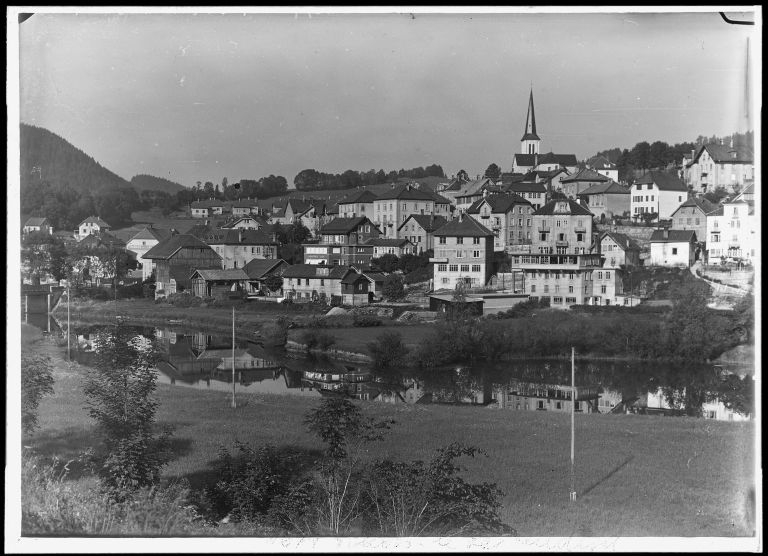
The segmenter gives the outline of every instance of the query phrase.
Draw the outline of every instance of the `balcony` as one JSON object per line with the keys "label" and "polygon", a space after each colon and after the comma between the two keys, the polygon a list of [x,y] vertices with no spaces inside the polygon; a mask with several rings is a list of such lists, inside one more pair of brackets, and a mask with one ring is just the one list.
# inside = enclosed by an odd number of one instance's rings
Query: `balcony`
{"label": "balcony", "polygon": [[563,241],[559,240],[555,242],[555,246],[559,248],[566,248],[569,246],[569,242],[567,241]]}
{"label": "balcony", "polygon": [[429,262],[432,263],[447,264],[448,262],[448,258],[446,257],[433,257],[429,259]]}
{"label": "balcony", "polygon": [[545,227],[541,227],[541,226],[537,229],[538,233],[549,233],[551,229],[549,226]]}

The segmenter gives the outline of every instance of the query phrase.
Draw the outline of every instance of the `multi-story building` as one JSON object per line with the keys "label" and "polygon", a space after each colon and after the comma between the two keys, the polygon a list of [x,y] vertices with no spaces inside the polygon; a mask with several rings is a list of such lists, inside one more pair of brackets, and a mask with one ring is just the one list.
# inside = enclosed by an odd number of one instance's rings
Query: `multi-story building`
{"label": "multi-story building", "polygon": [[494,251],[505,251],[513,245],[528,245],[532,244],[533,216],[534,209],[530,202],[516,194],[491,194],[473,203],[466,212],[471,217],[492,231],[494,235]]}
{"label": "multi-story building", "polygon": [[341,300],[342,290],[342,280],[346,275],[355,271],[347,266],[335,265],[331,266],[318,264],[298,264],[288,267],[283,273],[283,293],[290,299],[307,301],[325,299],[330,303],[334,296]]}
{"label": "multi-story building", "polygon": [[592,213],[583,206],[572,200],[564,200],[560,199],[551,201],[539,209],[533,212],[533,235],[531,253],[555,253],[564,254],[569,253],[584,254],[589,252],[592,241]]}
{"label": "multi-story building", "polygon": [[371,238],[366,241],[364,245],[373,247],[372,257],[377,258],[389,254],[401,257],[407,254],[413,255],[416,254],[416,248],[407,238]]}
{"label": "multi-story building", "polygon": [[338,216],[342,218],[350,218],[362,216],[366,216],[372,219],[374,212],[374,202],[376,195],[368,190],[362,189],[349,194],[338,202]]}
{"label": "multi-story building", "polygon": [[732,193],[736,186],[742,187],[754,179],[754,155],[751,148],[744,146],[734,146],[732,139],[730,145],[718,144],[710,144],[699,147],[694,156],[692,161],[687,164],[684,171],[687,182],[696,192],[705,193],[722,185]]}
{"label": "multi-story building", "polygon": [[156,266],[156,298],[190,289],[192,285],[191,277],[196,269],[222,269],[222,259],[211,247],[198,238],[189,234],[173,235],[154,246],[142,258],[153,261]]}
{"label": "multi-story building", "polygon": [[414,246],[417,253],[422,253],[434,248],[434,232],[449,221],[444,216],[424,215],[410,215],[400,226],[397,231],[399,238],[408,239]]}
{"label": "multi-story building", "polygon": [[384,236],[390,238],[396,238],[398,228],[411,214],[443,216],[450,219],[450,201],[434,192],[418,189],[409,183],[399,186],[393,186],[393,188],[382,193],[374,200],[374,212],[372,220],[382,231]]}
{"label": "multi-story building", "polygon": [[712,264],[728,259],[741,259],[753,264],[757,263],[759,257],[760,239],[757,220],[755,216],[753,203],[741,200],[735,200],[725,203],[707,216],[706,220],[707,224],[706,243],[708,263]]}
{"label": "multi-story building", "polygon": [[151,248],[172,235],[171,230],[155,228],[150,224],[136,234],[127,242],[126,249],[134,253],[142,271],[142,279],[145,280],[149,278],[155,266],[152,261],[144,258],[144,256]]}
{"label": "multi-story building", "polygon": [[688,190],[686,186],[678,177],[658,171],[649,171],[631,186],[631,216],[636,219],[640,219],[643,213],[656,213],[658,219],[666,219],[670,217],[677,207],[688,198]]}
{"label": "multi-story building", "polygon": [[514,194],[519,196],[530,202],[534,209],[539,209],[548,201],[547,194],[547,189],[544,183],[529,181],[520,181],[503,186],[504,193]]}
{"label": "multi-story building", "polygon": [[213,229],[198,236],[222,258],[222,269],[243,268],[253,259],[272,259],[277,258],[277,249],[278,243],[272,234],[268,234],[260,230],[240,229]]}
{"label": "multi-story building", "polygon": [[702,197],[691,197],[683,202],[671,215],[672,223],[672,229],[683,230],[695,230],[698,241],[705,242],[707,234],[707,215],[715,211],[717,207]]}
{"label": "multi-story building", "polygon": [[304,263],[309,264],[338,265],[354,265],[364,268],[368,268],[373,254],[373,245],[367,245],[368,239],[377,238],[381,235],[377,226],[366,216],[351,218],[337,218],[324,225],[319,232],[320,238],[319,243],[304,243]]}
{"label": "multi-story building", "polygon": [[429,261],[434,263],[434,289],[455,289],[458,284],[474,287],[481,287],[486,285],[491,276],[493,269],[494,233],[469,216],[459,214],[458,218],[450,221],[435,232],[436,244],[434,250],[434,257]]}
{"label": "multi-story building", "polygon": [[608,269],[618,269],[623,266],[628,267],[640,265],[640,247],[634,240],[627,235],[618,232],[606,231],[601,234],[598,243],[599,253],[605,257],[603,268]]}
{"label": "multi-story building", "polygon": [[595,304],[602,305],[622,303],[622,278],[619,270],[603,270],[604,257],[599,253],[590,253],[592,237],[592,214],[584,207],[572,200],[552,200],[533,214],[533,243],[529,253],[511,253],[511,268],[513,273],[521,277],[522,291],[532,298],[548,298],[552,307],[565,308],[575,304]]}
{"label": "multi-story building", "polygon": [[589,207],[590,212],[602,222],[615,216],[629,215],[631,209],[630,196],[631,194],[630,189],[619,184],[614,181],[609,181],[596,184],[588,188],[577,195],[579,200]]}
{"label": "multi-story building", "polygon": [[560,191],[567,197],[571,199],[577,199],[582,192],[596,185],[610,183],[611,179],[593,170],[585,168],[578,171],[560,181]]}

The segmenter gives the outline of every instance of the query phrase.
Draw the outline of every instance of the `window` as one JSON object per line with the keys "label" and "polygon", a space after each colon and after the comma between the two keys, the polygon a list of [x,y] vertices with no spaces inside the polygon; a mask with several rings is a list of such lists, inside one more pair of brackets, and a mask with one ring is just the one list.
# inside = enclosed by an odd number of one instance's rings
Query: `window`
{"label": "window", "polygon": [[556,297],[553,297],[553,303],[558,304],[562,304],[563,302],[563,298],[558,296],[554,296]]}
{"label": "window", "polygon": [[482,238],[478,237],[474,237],[473,240],[473,244],[478,245],[481,243],[480,240]]}
{"label": "window", "polygon": [[549,287],[548,285],[544,285],[544,293],[548,293],[549,291]]}
{"label": "window", "polygon": [[461,272],[469,272],[469,265],[465,264],[462,264],[460,267]]}
{"label": "window", "polygon": [[560,219],[559,221],[558,219],[556,222],[556,227],[560,227],[561,223]]}
{"label": "window", "polygon": [[472,272],[480,272],[481,270],[481,265],[477,264],[473,264],[475,265],[472,265]]}
{"label": "window", "polygon": [[602,280],[603,274],[602,272],[598,272],[598,279]]}
{"label": "window", "polygon": [[445,284],[447,284],[449,282],[449,278],[445,277],[442,278],[442,283]]}
{"label": "window", "polygon": [[446,272],[447,270],[447,265],[445,264],[439,264],[438,267],[438,271],[441,272]]}
{"label": "window", "polygon": [[607,287],[606,285],[602,285],[601,288],[601,293],[603,294],[607,293]]}
{"label": "window", "polygon": [[442,236],[444,237],[439,237],[439,244],[445,244],[446,242],[446,237]]}
{"label": "window", "polygon": [[544,404],[543,400],[539,400],[537,403],[537,408],[541,410],[545,409],[544,408]]}
{"label": "window", "polygon": [[452,272],[458,272],[458,265],[456,264],[452,264],[450,265],[449,266],[449,271]]}
{"label": "window", "polygon": [[518,214],[522,214],[523,210],[521,206],[519,206],[518,209]]}
{"label": "window", "polygon": [[560,289],[560,288],[559,284],[555,284],[554,289],[555,293],[559,293]]}
{"label": "window", "polygon": [[530,218],[526,220],[526,225],[530,227],[531,225],[531,220]]}
{"label": "window", "polygon": [[675,255],[677,254],[678,250],[677,248],[672,248],[672,254]]}
{"label": "window", "polygon": [[610,273],[609,271],[606,271],[605,275],[606,279],[610,279],[611,278]]}
{"label": "window", "polygon": [[584,234],[582,233],[578,233],[576,234],[577,242],[580,242],[584,241]]}
{"label": "window", "polygon": [[523,224],[523,220],[524,219],[520,218],[518,220],[518,226],[522,226]]}
{"label": "window", "polygon": [[459,244],[463,244],[463,239],[465,238],[461,237],[457,237],[457,239],[456,243]]}
{"label": "window", "polygon": [[569,285],[568,289],[568,293],[573,293],[574,291],[574,286],[570,285]]}
{"label": "window", "polygon": [[472,252],[473,254],[473,258],[480,258],[480,251],[478,250],[476,250]]}
{"label": "window", "polygon": [[536,286],[535,284],[531,284],[530,288],[531,293],[535,293],[536,291]]}

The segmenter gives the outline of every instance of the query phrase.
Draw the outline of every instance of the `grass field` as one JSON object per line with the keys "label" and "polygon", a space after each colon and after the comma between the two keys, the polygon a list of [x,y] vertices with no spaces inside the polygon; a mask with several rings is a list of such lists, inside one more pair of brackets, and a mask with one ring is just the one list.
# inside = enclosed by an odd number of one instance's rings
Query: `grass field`
{"label": "grass field", "polygon": [[[747,490],[753,483],[753,451],[754,423],[735,423],[693,419],[628,415],[578,415],[576,421],[576,503],[569,502],[569,415],[469,407],[391,405],[368,402],[360,405],[367,416],[394,418],[397,423],[384,442],[372,445],[368,457],[387,457],[397,459],[428,459],[435,448],[457,441],[483,448],[488,456],[463,462],[472,480],[495,482],[504,490],[502,517],[523,536],[740,536],[750,534],[755,527],[746,513]],[[175,425],[175,458],[165,470],[165,478],[186,477],[199,487],[208,477],[207,471],[221,444],[230,447],[236,439],[256,445],[291,445],[313,452],[322,446],[304,430],[303,418],[309,403],[297,397],[259,394],[240,395],[238,409],[229,408],[229,394],[158,385],[159,421]],[[55,396],[44,399],[40,407],[40,430],[25,442],[44,454],[70,459],[93,442],[93,428],[85,410],[81,386],[82,368],[75,364],[68,368],[53,345],[39,337],[26,347],[55,356]]]}

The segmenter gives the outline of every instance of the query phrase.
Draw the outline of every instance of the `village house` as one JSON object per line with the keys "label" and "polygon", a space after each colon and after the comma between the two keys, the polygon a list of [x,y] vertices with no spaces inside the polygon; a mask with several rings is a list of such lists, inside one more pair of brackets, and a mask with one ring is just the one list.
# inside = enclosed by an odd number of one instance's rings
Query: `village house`
{"label": "village house", "polygon": [[43,217],[31,217],[26,220],[21,233],[24,235],[35,232],[41,232],[49,235],[53,235],[53,228],[47,218]]}
{"label": "village house", "polygon": [[364,189],[360,189],[346,196],[338,202],[338,216],[344,218],[352,218],[362,216],[373,218],[374,210],[374,202],[376,195],[371,191]]}
{"label": "village house", "polygon": [[462,198],[467,206],[472,202],[470,200],[472,195],[479,194],[483,188],[488,185],[493,185],[494,181],[489,178],[485,178],[465,181],[457,178],[452,180],[446,188],[440,191],[440,195],[446,199],[460,211],[462,210],[458,206],[458,199]]}
{"label": "village house", "polygon": [[[536,170],[527,175],[530,175],[534,176],[534,181],[545,186],[547,193],[547,199],[550,199],[553,192],[562,190],[562,181],[570,176],[569,172],[564,168],[560,167],[552,170]],[[526,179],[522,179],[521,181],[526,181]]]}
{"label": "village house", "polygon": [[256,200],[246,199],[242,199],[232,203],[231,207],[231,211],[232,215],[236,217],[241,216],[246,216],[259,213],[259,208]]}
{"label": "village house", "polygon": [[665,228],[654,230],[650,238],[650,255],[649,264],[658,266],[675,267],[691,267],[695,261],[697,253],[696,246],[697,239],[694,230],[677,230]]}
{"label": "village house", "polygon": [[275,239],[273,234],[268,234],[260,230],[240,229],[212,229],[196,236],[201,239],[215,251],[222,259],[222,269],[237,268],[242,268],[253,259],[276,259],[278,243]]}
{"label": "village house", "polygon": [[190,211],[191,217],[196,218],[207,218],[210,214],[210,209],[208,201],[202,201],[198,200],[191,203],[190,206]]}
{"label": "village house", "polygon": [[280,215],[273,212],[272,218],[272,222],[287,225],[296,223],[300,223],[306,227],[315,238],[323,226],[332,219],[333,213],[331,209],[331,205],[322,200],[301,198],[289,198],[286,202],[284,209]]}
{"label": "village house", "polygon": [[734,192],[736,187],[742,187],[754,179],[754,155],[751,148],[744,146],[734,146],[732,138],[729,145],[721,144],[709,144],[699,147],[690,163],[688,163],[684,172],[688,183],[695,191],[703,194],[720,186],[724,187],[730,192]]}
{"label": "village house", "polygon": [[97,234],[102,232],[111,230],[111,226],[97,216],[90,216],[84,220],[79,224],[75,234],[80,240],[93,233]]}
{"label": "village house", "polygon": [[615,216],[629,216],[631,208],[630,197],[631,194],[630,189],[619,184],[614,181],[606,181],[608,182],[597,183],[582,191],[576,196],[579,200],[588,207],[589,211],[603,223]]}
{"label": "village house", "polygon": [[741,200],[734,200],[723,204],[715,210],[707,215],[706,221],[707,225],[706,242],[708,264],[720,262],[742,260],[754,265],[758,258],[760,243],[760,237],[758,231],[758,222],[755,216],[753,203]]}
{"label": "village house", "polygon": [[631,238],[628,235],[616,232],[606,231],[601,234],[598,243],[599,253],[603,255],[605,259],[603,268],[608,269],[618,269],[623,266],[625,267],[640,266],[640,246]]}
{"label": "village house", "polygon": [[707,237],[707,215],[719,208],[702,197],[691,197],[683,202],[671,215],[672,223],[671,229],[684,230],[692,230],[696,232],[697,239],[701,242],[705,242]]}
{"label": "village house", "polygon": [[399,258],[407,254],[416,255],[416,248],[408,239],[402,238],[371,238],[366,241],[365,245],[373,247],[372,257],[377,258],[387,254],[395,255]]}
{"label": "village house", "polygon": [[384,236],[388,238],[396,238],[399,226],[412,214],[450,217],[450,200],[431,191],[418,189],[411,184],[403,184],[381,193],[374,201],[374,211],[372,220],[379,228]]}
{"label": "village house", "polygon": [[579,194],[595,185],[602,184],[606,184],[611,182],[610,178],[606,177],[591,169],[584,168],[565,178],[560,181],[561,188],[560,191],[568,198],[576,200]]}
{"label": "village house", "polygon": [[533,212],[533,229],[532,252],[564,254],[568,253],[583,254],[588,253],[592,239],[592,214],[587,208],[572,200],[559,199],[551,201],[539,209]]}
{"label": "village house", "polygon": [[677,177],[660,171],[649,171],[631,186],[631,217],[638,219],[645,213],[657,213],[657,219],[668,219],[679,205],[688,198],[688,190],[684,183]]}
{"label": "village house", "polygon": [[191,289],[192,284],[191,277],[195,269],[222,269],[222,259],[214,250],[200,239],[190,234],[179,234],[170,237],[154,246],[144,255],[144,259],[153,261],[156,267],[156,298]]}
{"label": "village house", "polygon": [[430,215],[410,215],[399,227],[397,231],[399,239],[407,239],[412,243],[417,254],[420,254],[434,248],[434,231],[438,229],[448,221],[445,217]]}
{"label": "village house", "polygon": [[520,181],[502,187],[503,192],[517,195],[530,202],[534,209],[539,209],[548,201],[547,194],[547,187],[542,183],[527,181]]}
{"label": "village house", "polygon": [[303,244],[304,252],[304,263],[309,264],[338,265],[348,266],[353,264],[365,268],[369,267],[374,249],[372,245],[367,245],[367,240],[380,237],[380,230],[368,217],[362,216],[353,218],[337,218],[324,225],[319,232],[320,238],[319,243],[307,243]]}
{"label": "village house", "polygon": [[243,269],[248,277],[247,292],[250,295],[254,295],[270,297],[277,297],[282,295],[282,287],[272,290],[267,283],[268,279],[272,276],[282,277],[283,273],[290,265],[282,259],[254,259],[247,263]]}
{"label": "village house", "polygon": [[494,251],[507,251],[511,246],[520,245],[530,245],[532,241],[532,216],[534,209],[530,202],[516,194],[491,194],[473,203],[466,211],[468,215],[493,232],[494,236]]}
{"label": "village house", "polygon": [[460,189],[451,196],[458,212],[461,213],[465,212],[473,203],[482,198],[490,192],[496,192],[498,189],[494,181],[488,177],[468,182],[462,185]]}
{"label": "village house", "polygon": [[97,285],[106,282],[110,282],[113,278],[115,254],[125,250],[126,244],[119,238],[107,232],[94,232],[79,240],[77,244],[81,255],[73,264],[73,270],[82,277],[84,283]]}
{"label": "village house", "polygon": [[263,216],[256,215],[252,215],[236,218],[222,225],[221,228],[226,229],[239,229],[260,230],[271,229],[271,226]]}
{"label": "village house", "polygon": [[429,261],[434,263],[434,289],[455,289],[458,283],[471,287],[484,287],[492,275],[493,267],[494,233],[471,217],[460,214],[458,218],[450,221],[434,232],[436,243],[433,257]]}
{"label": "village house", "polygon": [[150,224],[130,238],[126,245],[126,249],[135,254],[136,259],[142,272],[142,281],[149,278],[154,268],[153,262],[143,258],[146,252],[159,243],[172,235],[172,231],[164,229],[155,228]]}
{"label": "village house", "polygon": [[618,173],[618,169],[616,165],[608,160],[605,156],[600,155],[593,158],[587,163],[587,167],[596,172],[609,178],[614,181],[618,182],[619,178]]}
{"label": "village house", "polygon": [[330,304],[334,299],[340,303],[342,298],[342,280],[348,273],[358,273],[348,266],[335,265],[331,266],[320,264],[298,264],[288,267],[283,273],[283,290],[286,297],[296,301],[324,300]]}

